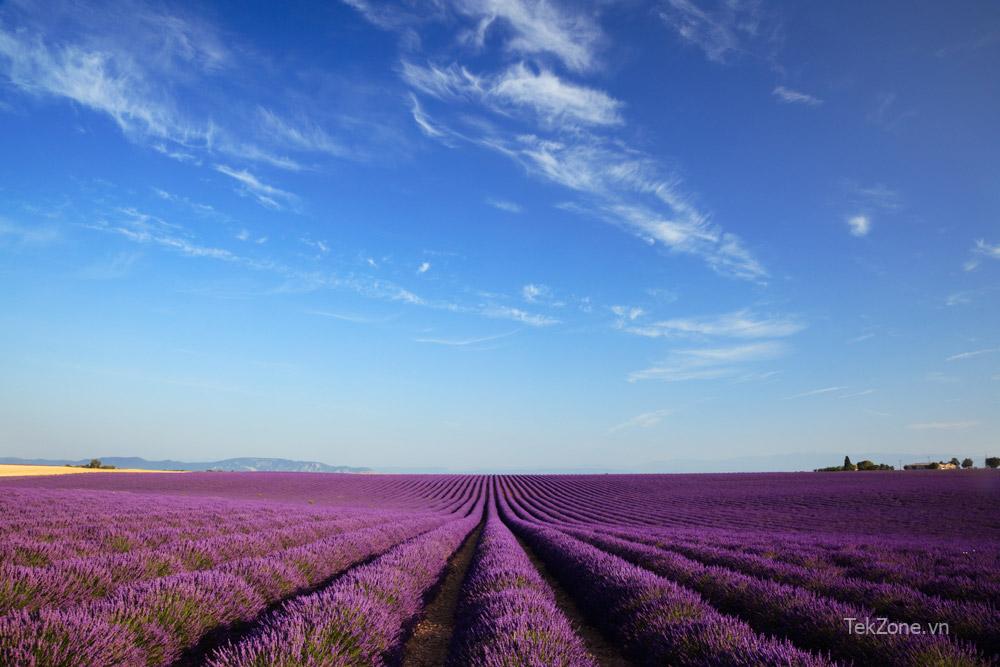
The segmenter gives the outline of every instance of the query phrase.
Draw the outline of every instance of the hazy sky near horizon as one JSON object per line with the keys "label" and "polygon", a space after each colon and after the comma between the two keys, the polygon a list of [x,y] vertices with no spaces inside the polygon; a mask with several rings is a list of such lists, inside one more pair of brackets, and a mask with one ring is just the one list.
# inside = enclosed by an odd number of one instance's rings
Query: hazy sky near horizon
{"label": "hazy sky near horizon", "polygon": [[43,457],[122,455],[198,460],[270,455],[370,466],[640,466],[655,460],[819,451],[947,452],[978,457],[996,448],[1000,410],[1000,9],[996,2],[789,2],[675,0],[578,3],[522,0],[412,0],[408,2],[174,3],[6,0],[0,4],[0,455]]}

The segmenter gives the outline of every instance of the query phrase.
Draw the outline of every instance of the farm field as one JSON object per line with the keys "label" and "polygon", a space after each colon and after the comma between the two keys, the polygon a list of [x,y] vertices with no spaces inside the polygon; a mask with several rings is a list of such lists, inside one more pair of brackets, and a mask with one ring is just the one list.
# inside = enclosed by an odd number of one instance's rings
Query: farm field
{"label": "farm field", "polygon": [[123,468],[111,470],[66,466],[34,465],[6,464],[0,464],[0,478],[7,477],[45,476],[90,473],[123,473],[182,472],[180,471],[155,471]]}
{"label": "farm field", "polygon": [[819,474],[804,473],[717,475],[416,476],[279,473],[95,474],[0,479],[0,665],[211,665],[215,667],[299,665],[991,665],[1000,660],[1000,476],[991,471]]}

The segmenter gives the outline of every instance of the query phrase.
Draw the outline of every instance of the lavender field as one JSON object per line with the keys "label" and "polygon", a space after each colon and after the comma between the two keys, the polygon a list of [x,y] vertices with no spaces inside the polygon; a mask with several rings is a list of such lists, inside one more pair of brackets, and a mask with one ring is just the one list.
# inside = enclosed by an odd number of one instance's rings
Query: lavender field
{"label": "lavender field", "polygon": [[99,474],[0,480],[0,665],[208,665],[224,667],[287,665],[996,665],[1000,654],[1000,477],[991,471],[945,472],[622,476],[402,476],[275,473]]}

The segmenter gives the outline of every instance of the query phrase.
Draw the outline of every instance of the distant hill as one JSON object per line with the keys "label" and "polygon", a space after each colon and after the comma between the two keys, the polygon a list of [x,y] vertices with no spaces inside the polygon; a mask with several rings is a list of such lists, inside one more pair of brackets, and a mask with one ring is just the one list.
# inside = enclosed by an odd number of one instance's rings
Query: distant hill
{"label": "distant hill", "polygon": [[[275,458],[261,458],[245,457],[205,462],[189,462],[169,460],[150,461],[139,457],[97,457],[106,465],[112,465],[118,468],[128,468],[146,470],[172,470],[201,471],[216,470],[246,472],[256,471],[261,472],[311,472],[334,473],[360,473],[371,472],[371,468],[342,466],[335,466],[313,461],[299,461]],[[40,459],[27,459],[12,457],[1,457],[0,464],[43,465],[85,465],[90,459],[75,460],[61,459],[56,460]]]}

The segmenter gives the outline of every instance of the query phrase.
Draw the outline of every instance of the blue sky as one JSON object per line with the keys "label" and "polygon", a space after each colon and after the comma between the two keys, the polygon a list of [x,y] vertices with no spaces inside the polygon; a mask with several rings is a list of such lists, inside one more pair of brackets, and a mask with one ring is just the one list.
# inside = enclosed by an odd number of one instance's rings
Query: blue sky
{"label": "blue sky", "polygon": [[258,454],[372,466],[642,466],[658,460],[844,450],[981,455],[996,446],[1000,397],[1000,80],[1000,11],[995,3],[787,3],[679,0],[576,3],[487,0],[412,2],[151,4],[6,1],[0,7],[0,442],[5,455],[64,457],[119,454],[196,459]]}

